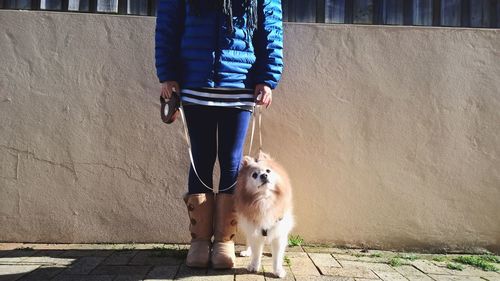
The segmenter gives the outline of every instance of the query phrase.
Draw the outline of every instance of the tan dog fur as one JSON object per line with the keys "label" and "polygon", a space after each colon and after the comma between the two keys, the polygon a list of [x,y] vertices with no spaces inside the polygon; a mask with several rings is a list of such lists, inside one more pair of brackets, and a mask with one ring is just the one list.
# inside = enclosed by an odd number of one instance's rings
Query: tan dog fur
{"label": "tan dog fur", "polygon": [[256,160],[249,156],[245,156],[242,162],[242,166],[239,172],[235,194],[235,204],[240,228],[244,233],[247,240],[247,250],[242,252],[241,256],[252,256],[252,260],[247,269],[253,272],[258,271],[260,267],[263,248],[264,244],[270,244],[273,258],[273,271],[276,276],[283,278],[286,274],[282,266],[285,251],[288,241],[288,235],[294,225],[293,214],[292,189],[289,178],[284,168],[266,153],[260,152]]}

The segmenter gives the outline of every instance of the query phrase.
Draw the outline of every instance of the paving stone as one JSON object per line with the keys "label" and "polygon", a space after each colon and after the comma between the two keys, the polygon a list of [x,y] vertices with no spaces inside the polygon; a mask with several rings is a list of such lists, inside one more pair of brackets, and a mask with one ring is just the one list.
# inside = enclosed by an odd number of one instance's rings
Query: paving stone
{"label": "paving stone", "polygon": [[11,250],[3,256],[5,257],[9,257],[13,258],[18,257],[29,257],[34,255],[37,254],[38,250]]}
{"label": "paving stone", "polygon": [[[355,279],[350,277],[346,277],[328,276],[300,276],[295,279],[298,281],[355,281]],[[375,279],[370,279],[370,281],[372,281]]]}
{"label": "paving stone", "polygon": [[250,257],[238,257],[237,255],[235,262],[235,267],[242,267],[246,268],[246,266],[250,263],[251,259]]}
{"label": "paving stone", "polygon": [[461,270],[452,270],[447,268],[443,268],[448,272],[449,275],[468,276],[491,277],[491,278],[500,277],[500,274],[497,273],[492,271],[486,271],[467,265],[462,265],[465,267]]}
{"label": "paving stone", "polygon": [[145,250],[141,250],[129,261],[128,265],[179,265],[184,262],[185,258],[180,258],[169,256],[156,256],[157,251]]}
{"label": "paving stone", "polygon": [[227,269],[219,270],[209,269],[207,273],[207,277],[213,278],[217,278],[214,280],[229,281],[233,281],[235,277],[235,270],[233,269]]}
{"label": "paving stone", "polygon": [[380,262],[378,263],[386,262],[388,259],[385,257],[379,257],[361,256],[357,256],[346,254],[333,254],[334,258],[340,261],[341,260],[361,261],[364,262]]}
{"label": "paving stone", "polygon": [[113,275],[76,275],[60,274],[62,275],[58,275],[50,281],[112,281],[115,276]]}
{"label": "paving stone", "polygon": [[89,274],[96,275],[117,275],[121,274],[123,275],[127,274],[132,275],[140,275],[145,276],[152,266],[148,265],[99,265],[93,269]]}
{"label": "paving stone", "polygon": [[485,280],[480,277],[470,276],[465,276],[447,275],[429,274],[430,277],[437,281],[483,281]]}
{"label": "paving stone", "polygon": [[347,251],[343,249],[336,248],[330,247],[325,247],[307,246],[302,246],[302,248],[305,252],[310,253],[346,253]]}
{"label": "paving stone", "polygon": [[18,264],[18,263],[27,258],[28,257],[0,257],[0,265]]}
{"label": "paving stone", "polygon": [[341,268],[337,268],[331,267],[329,268],[325,268],[325,272],[323,274],[327,275],[336,276],[349,277],[358,278],[379,279],[375,273],[369,269],[365,267],[357,267]]}
{"label": "paving stone", "polygon": [[[116,275],[113,281],[140,281],[144,280],[144,275]],[[171,278],[170,280],[172,280]]]}
{"label": "paving stone", "polygon": [[317,276],[321,275],[317,268],[316,267],[308,256],[307,253],[293,253],[293,255],[286,255],[289,257],[291,270],[295,276]]}
{"label": "paving stone", "polygon": [[77,249],[75,250],[67,250],[63,253],[58,256],[59,257],[106,257],[112,254],[112,251],[106,250],[101,250],[81,249]]}
{"label": "paving stone", "polygon": [[404,276],[408,279],[413,281],[432,281],[432,279],[423,273],[421,271],[410,265],[403,265],[395,267],[394,266],[394,270],[395,270]]}
{"label": "paving stone", "polygon": [[17,281],[32,281],[49,280],[55,276],[61,273],[66,267],[63,265],[41,265],[41,266],[24,276],[20,279]]}
{"label": "paving stone", "polygon": [[379,278],[385,281],[407,281],[407,280],[404,276],[397,272],[380,271],[376,270],[372,270]]}
{"label": "paving stone", "polygon": [[260,274],[256,273],[249,273],[245,271],[246,272],[238,272],[234,279],[237,281],[264,281],[265,279],[264,275],[261,272]]}
{"label": "paving stone", "polygon": [[70,265],[75,262],[76,259],[72,258],[56,258],[45,256],[34,256],[30,257],[27,257],[18,262],[18,264],[31,264],[50,265]]}
{"label": "paving stone", "polygon": [[17,248],[22,247],[23,243],[0,243],[0,251],[6,251],[13,250]]}
{"label": "paving stone", "polygon": [[176,265],[156,265],[158,266],[153,266],[153,267],[146,276],[145,281],[148,280],[154,281],[167,280],[171,280],[174,278],[178,271],[180,266]]}
{"label": "paving stone", "polygon": [[31,247],[34,249],[41,250],[66,250],[74,248],[74,244],[60,243],[23,243],[22,246]]}
{"label": "paving stone", "polygon": [[286,252],[304,252],[303,248],[300,246],[292,246],[294,247],[288,246],[286,250]]}
{"label": "paving stone", "polygon": [[124,251],[115,251],[104,260],[102,264],[109,265],[124,265],[128,264],[131,260],[138,252],[137,250],[128,250]]}
{"label": "paving stone", "polygon": [[102,257],[81,257],[74,263],[67,268],[67,269],[62,273],[66,275],[83,274],[87,274],[93,270],[100,263],[106,258]]}
{"label": "paving stone", "polygon": [[[140,243],[136,244],[133,244],[134,248],[134,249],[141,250],[152,250],[152,249],[160,247],[161,248],[176,248],[177,250],[178,246],[175,244],[156,243]],[[131,245],[129,244],[124,244],[127,245]]]}
{"label": "paving stone", "polygon": [[[174,252],[172,256],[156,256],[157,252],[167,255],[171,252],[161,252],[153,247],[160,247],[164,249],[186,249],[190,245],[160,244],[52,244],[14,243],[0,243],[0,281],[39,281],[52,279],[57,281],[66,280],[76,281],[85,280],[93,281],[118,280],[145,280],[154,281],[178,279],[187,280],[263,280],[276,278],[272,273],[272,256],[266,247],[262,261],[263,272],[255,273],[247,272],[246,267],[250,261],[250,257],[237,257],[234,269],[227,270],[199,269],[192,269],[185,266],[183,257],[179,258]],[[287,271],[286,280],[316,280],[361,281],[375,280],[456,281],[468,280],[473,281],[500,281],[500,274],[485,271],[466,265],[462,272],[446,268],[446,262],[439,262],[422,259],[411,261],[405,261],[408,265],[392,267],[385,263],[396,252],[372,251],[383,257],[369,257],[370,253],[354,249],[344,249],[325,247],[289,247],[285,256],[290,259],[291,267],[284,266]],[[131,250],[117,250],[120,245]],[[23,250],[18,248],[30,247],[34,250],[27,249]],[[436,255],[428,255],[429,259]],[[241,245],[238,249],[245,249]]]}
{"label": "paving stone", "polygon": [[190,248],[190,244],[176,244],[176,246],[180,249],[188,249]]}
{"label": "paving stone", "polygon": [[317,267],[341,267],[341,265],[335,259],[331,254],[325,253],[308,253],[309,256]]}
{"label": "paving stone", "polygon": [[246,250],[247,246],[245,245],[235,245],[235,251],[237,256],[238,256],[240,252]]}
{"label": "paving stone", "polygon": [[[67,244],[54,244],[57,245],[62,245],[61,249],[85,250],[115,250],[117,246],[117,244],[107,243],[71,243]],[[135,244],[131,244],[130,243],[126,244],[122,244],[120,245],[125,245],[127,247],[135,247]],[[37,248],[41,248],[40,244]],[[52,248],[57,248],[57,246],[56,246]]]}
{"label": "paving stone", "polygon": [[[61,250],[73,249],[74,247],[72,246],[68,247],[68,245],[76,245],[74,244],[56,244],[38,243],[23,243],[21,247],[27,247],[31,248],[35,250]],[[93,249],[97,249],[95,246],[93,247],[89,247]]]}
{"label": "paving stone", "polygon": [[492,276],[484,277],[483,278],[489,281],[500,281],[500,275],[496,276]]}
{"label": "paving stone", "polygon": [[3,281],[11,280],[15,280],[19,279],[22,275],[25,275],[35,270],[40,266],[38,265],[0,265],[0,280]]}
{"label": "paving stone", "polygon": [[65,250],[37,250],[35,254],[32,255],[32,257],[37,256],[41,256],[54,257],[52,258],[58,257],[67,251]]}
{"label": "paving stone", "polygon": [[[273,273],[273,269],[272,265],[263,265],[264,273],[264,277],[265,275],[266,279],[273,279],[278,278]],[[286,272],[286,276],[282,279],[279,280],[295,280],[295,278],[292,271],[291,271],[290,267],[286,266],[284,266],[284,268]]]}
{"label": "paving stone", "polygon": [[207,269],[199,268],[192,268],[188,267],[184,264],[182,264],[179,269],[177,275],[174,277],[177,279],[182,279],[200,276],[206,276],[207,272]]}
{"label": "paving stone", "polygon": [[98,244],[92,244],[72,243],[49,243],[45,244],[37,244],[39,245],[31,244],[38,249],[47,249],[68,250],[83,250],[87,249],[94,250],[96,249],[96,245],[100,245]]}
{"label": "paving stone", "polygon": [[384,272],[397,273],[394,268],[387,264],[383,263],[364,262],[356,261],[352,261],[342,260],[338,262],[344,267],[347,268],[365,268],[373,270]]}
{"label": "paving stone", "polygon": [[272,265],[272,258],[271,254],[267,253],[266,253],[262,256],[261,263],[263,265]]}
{"label": "paving stone", "polygon": [[421,271],[428,274],[449,274],[446,268],[436,266],[436,265],[429,261],[425,260],[415,260],[410,263]]}
{"label": "paving stone", "polygon": [[410,281],[433,281],[433,279],[426,275],[422,276],[417,276],[409,275],[411,276],[406,276],[406,278]]}
{"label": "paving stone", "polygon": [[32,256],[38,253],[38,251],[36,250],[9,250],[4,256],[0,258],[0,264],[17,264],[21,262],[27,258]]}

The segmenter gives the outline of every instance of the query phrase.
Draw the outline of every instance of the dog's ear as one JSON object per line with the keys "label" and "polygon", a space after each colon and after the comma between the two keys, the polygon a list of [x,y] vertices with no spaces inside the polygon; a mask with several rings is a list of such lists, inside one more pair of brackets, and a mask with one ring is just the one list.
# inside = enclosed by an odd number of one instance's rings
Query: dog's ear
{"label": "dog's ear", "polygon": [[251,157],[247,155],[248,156],[244,156],[242,163],[244,167],[250,165],[250,164],[255,162],[254,158]]}
{"label": "dog's ear", "polygon": [[270,155],[262,151],[259,151],[259,153],[257,159],[260,160],[268,160],[272,158],[269,156]]}

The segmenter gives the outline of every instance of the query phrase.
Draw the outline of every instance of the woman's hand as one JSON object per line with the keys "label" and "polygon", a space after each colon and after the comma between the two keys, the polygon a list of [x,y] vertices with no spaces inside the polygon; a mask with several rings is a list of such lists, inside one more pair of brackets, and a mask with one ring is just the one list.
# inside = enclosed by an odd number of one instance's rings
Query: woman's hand
{"label": "woman's hand", "polygon": [[270,87],[265,84],[257,84],[255,87],[254,97],[255,97],[257,101],[257,105],[265,105],[267,109],[271,104],[272,102],[272,91]]}
{"label": "woman's hand", "polygon": [[166,81],[162,83],[161,96],[165,98],[166,99],[170,99],[172,95],[173,90],[174,91],[178,94],[179,94],[179,85],[177,81]]}

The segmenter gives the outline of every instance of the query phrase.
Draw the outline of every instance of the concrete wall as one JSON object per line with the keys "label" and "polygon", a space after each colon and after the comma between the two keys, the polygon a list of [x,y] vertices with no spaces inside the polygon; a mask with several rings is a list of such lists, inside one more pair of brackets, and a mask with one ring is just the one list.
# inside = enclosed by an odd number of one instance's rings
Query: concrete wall
{"label": "concrete wall", "polygon": [[[323,242],[388,249],[467,250],[482,248],[500,251],[500,31],[475,29],[304,24],[286,24],[286,51],[285,71],[271,108],[264,113],[264,147],[288,169],[293,181],[298,225],[294,231],[308,242]],[[162,124],[159,117],[159,89],[154,68],[154,17],[120,16],[3,10],[0,16],[0,241],[51,242],[177,242],[189,240],[186,211],[181,198],[186,189],[188,159],[180,121],[171,126]]]}

